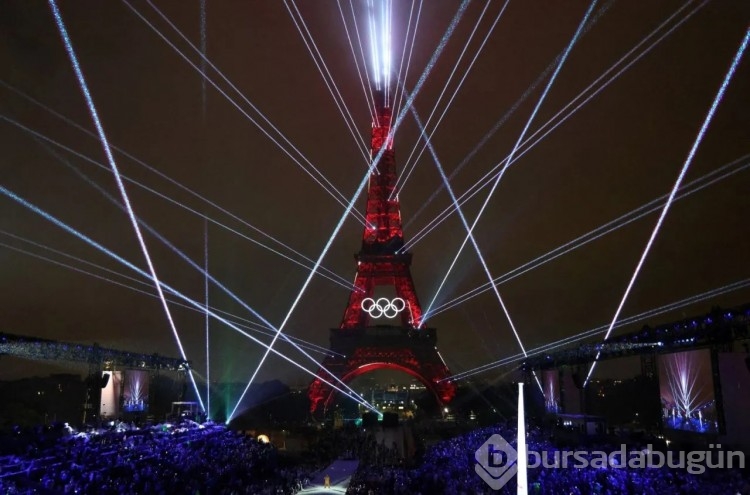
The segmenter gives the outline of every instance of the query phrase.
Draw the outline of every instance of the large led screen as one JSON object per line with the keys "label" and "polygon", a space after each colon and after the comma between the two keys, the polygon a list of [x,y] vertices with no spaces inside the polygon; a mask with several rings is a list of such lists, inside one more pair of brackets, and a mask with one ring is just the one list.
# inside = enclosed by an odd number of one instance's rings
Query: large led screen
{"label": "large led screen", "polygon": [[119,405],[121,392],[122,380],[122,372],[118,371],[104,371],[102,374],[102,382],[104,385],[101,392],[100,413],[103,418],[115,418],[119,415],[120,411]]}
{"label": "large led screen", "polygon": [[561,413],[559,372],[556,370],[546,370],[542,372],[542,380],[544,392],[545,404],[545,410],[549,413]]}
{"label": "large led screen", "polygon": [[718,433],[717,414],[710,353],[707,349],[690,351],[661,355],[659,359],[659,378],[663,426],[668,429],[688,431],[703,433]]}
{"label": "large led screen", "polygon": [[122,410],[126,412],[144,412],[148,410],[149,382],[149,372],[140,370],[125,370],[124,375],[122,393]]}

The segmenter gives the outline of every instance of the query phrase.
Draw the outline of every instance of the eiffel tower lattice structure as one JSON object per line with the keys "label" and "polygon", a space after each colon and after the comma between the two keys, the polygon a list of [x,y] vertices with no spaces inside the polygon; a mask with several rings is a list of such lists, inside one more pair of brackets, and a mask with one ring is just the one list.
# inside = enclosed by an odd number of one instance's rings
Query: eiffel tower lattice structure
{"label": "eiffel tower lattice structure", "polygon": [[[381,104],[373,125],[370,151],[372,160],[380,159],[370,174],[366,209],[366,223],[360,252],[356,254],[357,270],[355,281],[340,327],[331,330],[330,341],[331,349],[340,354],[326,357],[308,390],[311,412],[317,416],[324,416],[333,401],[335,390],[320,378],[336,384],[332,374],[345,383],[365,373],[380,369],[400,370],[416,378],[430,390],[441,404],[449,403],[455,395],[456,385],[448,380],[450,373],[436,347],[436,329],[423,327],[422,321],[423,315],[410,270],[412,253],[402,251],[404,240],[398,196],[392,194],[395,188],[397,176],[392,139],[389,135],[391,123],[391,109]],[[378,297],[378,291],[395,292],[396,297]],[[384,323],[395,321],[401,325]]]}

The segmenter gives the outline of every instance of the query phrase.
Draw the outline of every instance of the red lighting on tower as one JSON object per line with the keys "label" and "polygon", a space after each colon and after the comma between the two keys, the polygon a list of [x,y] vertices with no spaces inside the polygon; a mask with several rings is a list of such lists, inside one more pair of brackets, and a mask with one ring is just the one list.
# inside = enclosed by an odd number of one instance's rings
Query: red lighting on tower
{"label": "red lighting on tower", "polygon": [[[331,329],[331,348],[347,357],[326,357],[322,365],[345,383],[361,374],[378,369],[395,369],[408,373],[421,381],[443,403],[449,402],[455,394],[455,385],[444,379],[449,377],[449,370],[436,351],[436,330],[422,328],[422,311],[410,271],[411,253],[398,251],[404,246],[404,240],[398,196],[393,194],[397,178],[391,131],[391,109],[384,105],[381,97],[376,120],[373,124],[370,151],[372,160],[378,160],[370,173],[366,207],[366,220],[360,252],[356,254],[357,271],[354,283],[357,289],[352,291],[339,329]],[[309,389],[312,413],[324,413],[333,398],[333,390],[319,378],[334,381],[329,374],[321,369]],[[374,297],[377,286],[395,289],[395,298]],[[401,326],[383,325],[375,326],[373,320],[399,318]]]}

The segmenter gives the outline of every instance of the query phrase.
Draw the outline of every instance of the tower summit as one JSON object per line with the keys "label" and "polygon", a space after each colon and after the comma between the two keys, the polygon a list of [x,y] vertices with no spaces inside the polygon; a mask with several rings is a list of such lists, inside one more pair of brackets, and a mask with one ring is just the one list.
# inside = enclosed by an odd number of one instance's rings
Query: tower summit
{"label": "tower summit", "polygon": [[398,198],[393,196],[397,180],[397,176],[392,138],[389,134],[391,129],[391,109],[384,105],[381,92],[375,94],[381,96],[377,109],[376,119],[373,123],[370,154],[371,160],[380,159],[370,174],[366,210],[366,224],[363,236],[362,250],[376,254],[386,252],[394,254],[396,250],[403,246],[403,235]]}

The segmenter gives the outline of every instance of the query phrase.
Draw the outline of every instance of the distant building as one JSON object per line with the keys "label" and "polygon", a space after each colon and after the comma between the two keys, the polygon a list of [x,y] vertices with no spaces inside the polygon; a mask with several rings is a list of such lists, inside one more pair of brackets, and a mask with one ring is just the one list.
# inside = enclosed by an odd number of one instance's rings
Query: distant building
{"label": "distant building", "polygon": [[368,390],[360,391],[363,397],[368,398],[370,403],[382,412],[395,412],[406,416],[417,408],[415,400],[418,396],[427,390],[425,386],[418,382],[407,384],[372,385]]}

